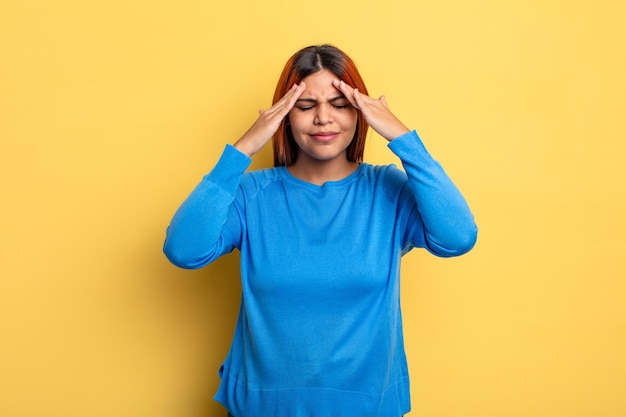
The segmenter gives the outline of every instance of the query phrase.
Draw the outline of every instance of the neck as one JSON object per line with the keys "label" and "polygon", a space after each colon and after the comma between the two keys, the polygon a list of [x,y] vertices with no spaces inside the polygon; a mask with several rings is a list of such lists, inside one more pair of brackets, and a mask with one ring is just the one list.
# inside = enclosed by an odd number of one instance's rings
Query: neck
{"label": "neck", "polygon": [[355,171],[358,167],[359,163],[349,161],[346,159],[327,161],[311,160],[304,158],[298,158],[295,163],[287,167],[290,173],[297,178],[310,183],[318,185],[322,185],[327,182],[332,181],[338,181],[344,179]]}

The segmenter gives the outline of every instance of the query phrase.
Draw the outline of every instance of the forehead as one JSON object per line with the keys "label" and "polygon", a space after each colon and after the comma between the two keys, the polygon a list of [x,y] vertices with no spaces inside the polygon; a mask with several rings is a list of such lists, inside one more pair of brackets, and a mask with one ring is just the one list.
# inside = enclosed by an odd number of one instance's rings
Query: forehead
{"label": "forehead", "polygon": [[306,87],[301,96],[303,98],[326,98],[330,97],[343,96],[343,94],[333,86],[332,81],[339,78],[327,69],[323,69],[319,71],[309,75],[302,80],[306,83]]}

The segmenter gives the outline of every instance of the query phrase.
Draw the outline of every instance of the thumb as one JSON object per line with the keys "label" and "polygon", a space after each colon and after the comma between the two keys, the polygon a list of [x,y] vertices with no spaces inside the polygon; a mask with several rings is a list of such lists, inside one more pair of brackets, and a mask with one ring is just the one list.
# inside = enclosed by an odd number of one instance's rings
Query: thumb
{"label": "thumb", "polygon": [[379,100],[383,105],[385,108],[389,109],[388,102],[387,104],[386,98],[383,94],[382,96],[380,96]]}

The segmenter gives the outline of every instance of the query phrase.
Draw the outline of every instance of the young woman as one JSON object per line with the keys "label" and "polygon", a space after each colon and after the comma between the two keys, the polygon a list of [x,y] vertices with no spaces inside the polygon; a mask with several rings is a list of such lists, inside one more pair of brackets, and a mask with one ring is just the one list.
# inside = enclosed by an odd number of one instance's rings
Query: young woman
{"label": "young woman", "polygon": [[[400,257],[416,246],[442,257],[458,256],[472,249],[478,232],[466,201],[439,164],[431,157],[416,132],[409,129],[389,111],[385,98],[371,99],[353,61],[335,46],[323,45],[304,48],[289,59],[278,82],[273,103],[234,145],[227,145],[219,161],[178,209],[167,230],[164,252],[173,263],[184,268],[200,268],[237,247],[241,255],[242,302],[232,346],[219,372],[222,381],[215,398],[237,417],[400,417],[410,410],[408,369],[404,350],[399,291]],[[375,166],[361,162],[368,125],[389,141],[389,149],[400,158],[405,171],[392,166]],[[245,173],[252,157],[273,137],[275,168]]]}

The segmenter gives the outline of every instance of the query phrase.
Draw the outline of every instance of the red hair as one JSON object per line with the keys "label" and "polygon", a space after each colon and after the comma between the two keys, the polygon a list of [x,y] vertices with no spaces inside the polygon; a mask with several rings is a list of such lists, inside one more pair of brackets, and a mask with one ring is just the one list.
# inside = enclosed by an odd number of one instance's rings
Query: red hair
{"label": "red hair", "polygon": [[[299,83],[310,74],[326,69],[352,87],[358,89],[360,93],[368,94],[367,89],[353,61],[342,51],[331,45],[308,46],[297,52],[287,61],[277,84],[274,96],[273,103],[279,101],[293,85]],[[294,163],[297,157],[298,147],[293,138],[287,119],[284,119],[273,138],[274,166],[288,166]],[[368,125],[361,112],[357,109],[357,124],[354,138],[346,150],[348,161],[362,162]]]}

